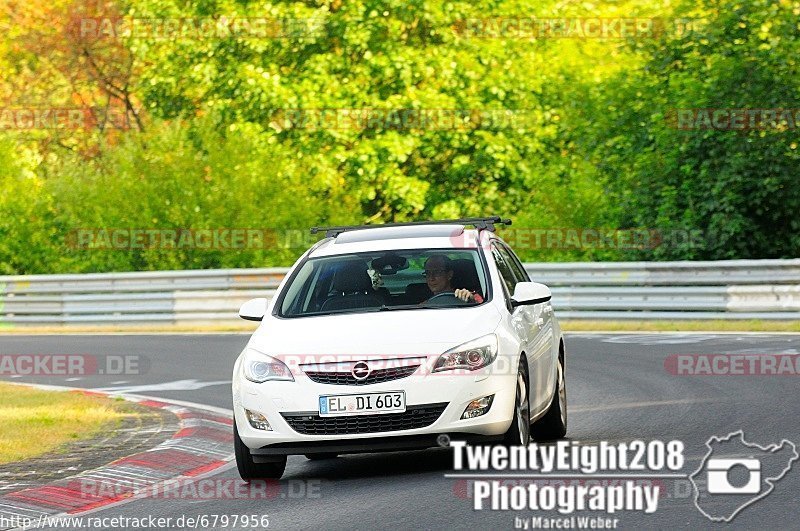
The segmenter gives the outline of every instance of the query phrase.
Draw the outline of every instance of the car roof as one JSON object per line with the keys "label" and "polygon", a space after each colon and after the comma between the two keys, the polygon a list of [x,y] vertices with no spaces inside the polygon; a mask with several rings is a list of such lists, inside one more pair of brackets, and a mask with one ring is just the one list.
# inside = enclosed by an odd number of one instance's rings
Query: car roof
{"label": "car roof", "polygon": [[400,226],[392,227],[380,227],[347,231],[334,238],[327,238],[319,243],[310,254],[311,257],[331,256],[341,254],[376,251],[427,248],[433,249],[448,248],[473,249],[477,247],[477,243],[482,231],[467,229],[462,225],[437,224],[433,225]]}

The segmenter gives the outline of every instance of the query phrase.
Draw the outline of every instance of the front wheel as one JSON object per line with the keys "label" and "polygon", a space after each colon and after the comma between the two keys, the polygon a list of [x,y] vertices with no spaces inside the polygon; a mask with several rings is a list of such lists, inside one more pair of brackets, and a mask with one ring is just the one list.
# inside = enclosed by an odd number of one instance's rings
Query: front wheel
{"label": "front wheel", "polygon": [[503,442],[507,445],[518,445],[527,446],[530,442],[530,413],[529,384],[527,364],[524,358],[520,362],[516,382],[516,396],[515,401],[514,414],[511,425],[505,434]]}
{"label": "front wheel", "polygon": [[545,441],[563,438],[566,434],[567,428],[567,406],[566,383],[563,356],[559,356],[557,366],[556,383],[556,387],[551,404],[544,416],[534,423],[531,427],[533,438],[537,441]]}
{"label": "front wheel", "polygon": [[234,421],[233,429],[234,447],[237,466],[240,476],[244,481],[249,482],[253,480],[268,479],[280,479],[285,470],[287,460],[286,456],[276,457],[276,461],[268,463],[255,463],[252,458],[249,448],[244,444],[239,435]]}

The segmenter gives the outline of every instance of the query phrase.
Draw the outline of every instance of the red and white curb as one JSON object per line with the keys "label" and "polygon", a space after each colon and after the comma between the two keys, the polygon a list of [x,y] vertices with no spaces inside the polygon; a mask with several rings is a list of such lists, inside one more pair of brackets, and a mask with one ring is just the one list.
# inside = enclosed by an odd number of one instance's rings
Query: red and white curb
{"label": "red and white curb", "polygon": [[[109,464],[47,485],[28,488],[0,496],[0,521],[12,521],[22,519],[36,520],[48,516],[72,515],[105,508],[141,498],[176,480],[195,480],[223,471],[234,460],[232,430],[232,412],[219,408],[171,400],[131,395],[116,395],[88,390],[71,390],[104,396],[121,397],[144,406],[164,409],[173,413],[180,419],[180,429],[168,440],[149,450],[120,459]],[[35,386],[41,388],[65,390],[70,388],[47,386]]]}

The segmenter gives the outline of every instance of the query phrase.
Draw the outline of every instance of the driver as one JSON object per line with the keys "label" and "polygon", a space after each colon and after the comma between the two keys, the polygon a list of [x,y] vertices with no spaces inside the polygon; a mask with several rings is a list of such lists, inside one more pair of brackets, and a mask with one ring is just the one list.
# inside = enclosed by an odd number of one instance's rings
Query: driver
{"label": "driver", "polygon": [[443,293],[453,293],[458,299],[467,302],[483,303],[483,297],[479,294],[463,288],[455,289],[451,286],[452,278],[454,273],[451,260],[446,255],[432,255],[425,263],[424,268],[427,285],[434,296]]}

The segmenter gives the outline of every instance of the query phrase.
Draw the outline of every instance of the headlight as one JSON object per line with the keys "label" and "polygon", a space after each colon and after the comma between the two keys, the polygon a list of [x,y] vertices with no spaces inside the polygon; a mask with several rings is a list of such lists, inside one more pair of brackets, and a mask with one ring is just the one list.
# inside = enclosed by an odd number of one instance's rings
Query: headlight
{"label": "headlight", "polygon": [[249,380],[258,383],[262,383],[268,381],[295,381],[289,368],[280,360],[259,352],[253,349],[247,348],[242,363],[243,372],[245,377]]}
{"label": "headlight", "polygon": [[463,344],[442,354],[437,360],[433,368],[433,372],[437,372],[455,369],[477,370],[490,364],[496,359],[498,347],[498,343],[496,335],[490,334]]}

